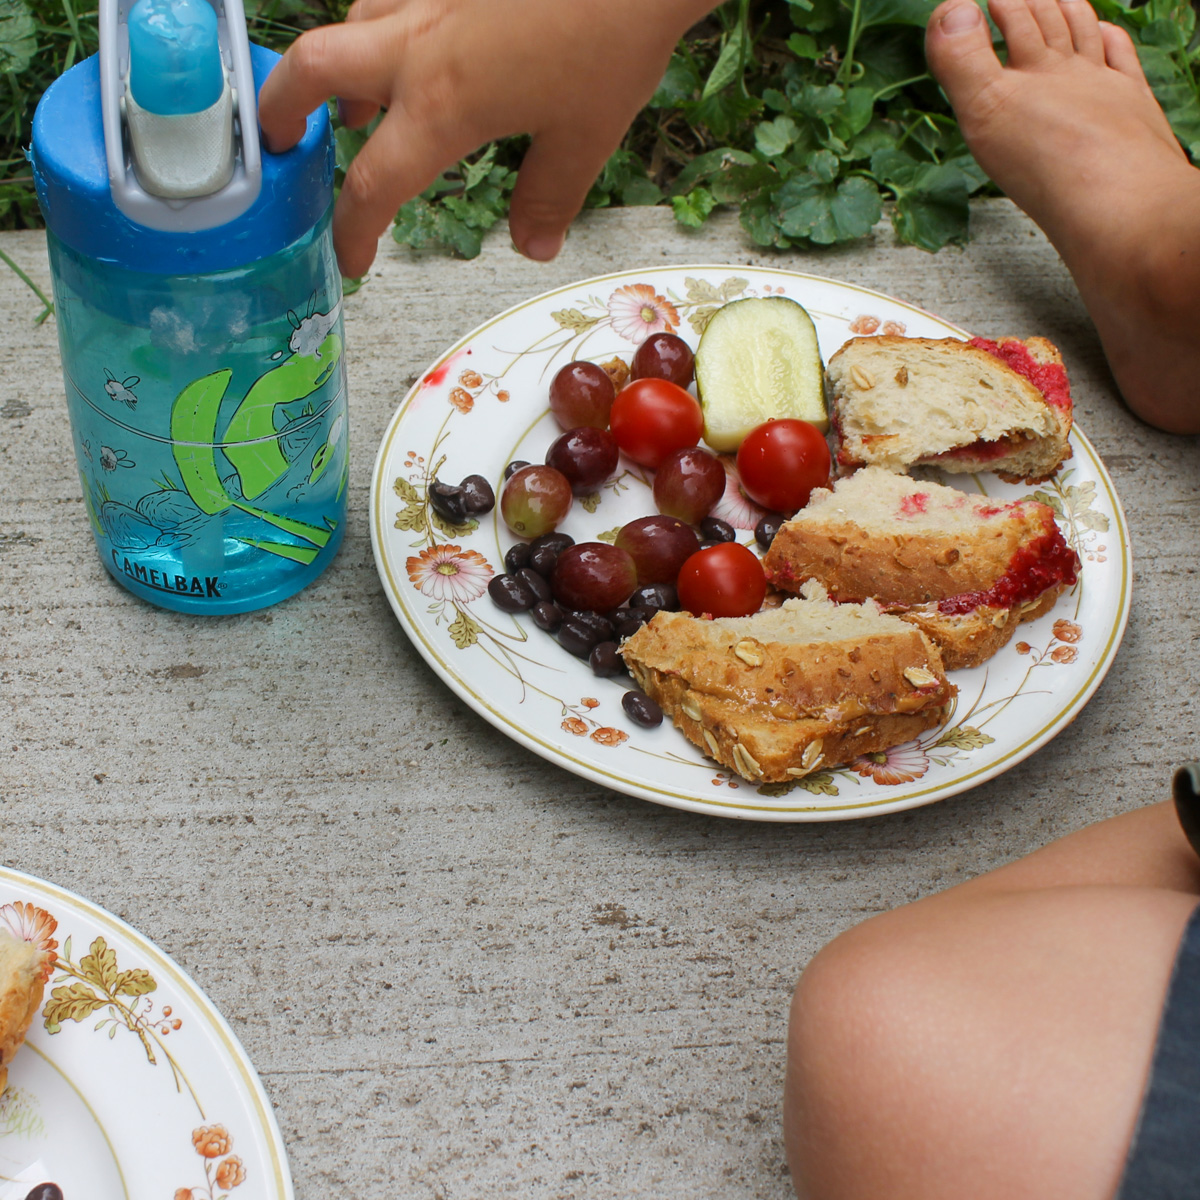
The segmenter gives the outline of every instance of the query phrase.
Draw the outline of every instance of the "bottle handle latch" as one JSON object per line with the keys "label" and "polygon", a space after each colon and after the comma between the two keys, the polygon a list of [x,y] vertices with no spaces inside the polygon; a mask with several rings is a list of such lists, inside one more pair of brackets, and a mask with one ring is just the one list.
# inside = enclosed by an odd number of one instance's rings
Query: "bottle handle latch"
{"label": "bottle handle latch", "polygon": [[257,114],[257,92],[253,76],[242,0],[207,0],[216,11],[221,59],[232,89],[233,169],[228,181],[208,194],[174,199],[170,189],[139,177],[127,110],[133,99],[126,95],[130,59],[128,17],[135,0],[99,0],[101,109],[108,173],[113,200],[118,209],[136,223],[155,230],[192,232],[213,228],[233,220],[251,207],[261,191],[262,167]]}

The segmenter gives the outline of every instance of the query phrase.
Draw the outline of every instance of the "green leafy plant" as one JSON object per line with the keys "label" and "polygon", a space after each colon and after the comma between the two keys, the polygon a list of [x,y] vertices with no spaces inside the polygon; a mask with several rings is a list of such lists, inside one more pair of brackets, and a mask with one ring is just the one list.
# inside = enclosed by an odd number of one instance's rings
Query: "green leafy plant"
{"label": "green leafy plant", "polygon": [[[898,239],[930,251],[967,239],[970,196],[997,192],[966,148],[953,113],[925,67],[923,33],[935,0],[729,0],[682,40],[657,91],[591,189],[586,206],[670,203],[678,222],[697,229],[719,208],[738,208],[742,225],[756,244],[783,249],[852,241],[865,235],[887,210]],[[1130,31],[1153,89],[1190,156],[1200,161],[1200,44],[1194,11],[1187,0],[1152,0],[1144,4],[1094,0],[1100,15]],[[398,215],[393,236],[417,247],[434,242],[458,253],[473,253],[474,242],[439,230],[463,213],[477,211],[477,229],[487,228],[506,204],[526,141],[518,138],[496,143],[484,150],[490,169],[507,171],[477,209],[468,183],[472,164],[466,161]]]}
{"label": "green leafy plant", "polygon": [[[932,251],[968,236],[969,198],[994,189],[970,155],[944,97],[927,72],[923,52],[924,27],[937,0],[727,0],[681,40],[656,92],[591,188],[586,206],[669,204],[680,224],[699,229],[718,209],[737,209],[749,238],[764,247],[821,246],[864,237],[886,211],[900,240]],[[24,148],[28,145],[34,105],[52,79],[97,48],[96,11],[77,7],[77,0],[0,0],[0,229],[40,225]],[[492,142],[442,175],[398,212],[392,235],[404,246],[440,248],[467,258],[478,254],[485,235],[507,212],[527,137]],[[1200,38],[1189,0],[1092,0],[1099,14],[1131,32],[1152,87],[1192,160],[1200,160]],[[246,9],[253,39],[282,51],[301,30],[343,17],[347,0],[250,0]],[[369,132],[341,128],[335,117],[339,184]]]}

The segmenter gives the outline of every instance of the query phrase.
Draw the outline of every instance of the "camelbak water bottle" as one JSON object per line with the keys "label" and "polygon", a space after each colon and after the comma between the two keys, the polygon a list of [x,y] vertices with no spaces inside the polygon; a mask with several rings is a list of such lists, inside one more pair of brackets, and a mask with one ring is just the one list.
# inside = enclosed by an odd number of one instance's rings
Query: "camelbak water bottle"
{"label": "camelbak water bottle", "polygon": [[70,69],[47,90],[35,114],[31,160],[46,225],[63,370],[84,502],[102,562],[124,587],[155,604],[188,612],[231,613],[264,607],[300,591],[329,564],[343,535],[347,481],[347,424],[340,281],[329,232],[334,160],[328,117],[323,107],[309,117],[302,142],[280,156],[259,151],[257,91],[278,56],[248,42],[240,0],[100,0],[100,53]]}

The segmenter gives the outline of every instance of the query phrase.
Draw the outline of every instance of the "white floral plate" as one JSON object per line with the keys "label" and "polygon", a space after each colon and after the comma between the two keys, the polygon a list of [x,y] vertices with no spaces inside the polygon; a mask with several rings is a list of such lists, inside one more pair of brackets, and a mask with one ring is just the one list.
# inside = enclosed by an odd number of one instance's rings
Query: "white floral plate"
{"label": "white floral plate", "polygon": [[0,1099],[0,1200],[23,1200],[37,1182],[56,1182],[69,1200],[291,1200],[294,1195],[282,1140],[263,1088],[236,1037],[208,999],[172,960],[134,929],[96,905],[51,884],[0,867],[0,921],[11,933],[41,946],[46,984],[43,1004],[9,1072],[9,1086]]}
{"label": "white floral plate", "polygon": [[[1118,498],[1101,460],[1078,429],[1072,436],[1074,456],[1054,480],[1035,493],[1058,512],[1063,530],[1084,563],[1081,581],[1043,618],[1022,626],[1008,647],[981,668],[955,673],[959,703],[947,725],[901,747],[787,784],[754,786],[705,758],[668,724],[650,732],[635,726],[621,709],[622,683],[597,677],[524,617],[497,610],[484,589],[514,539],[494,511],[477,524],[449,525],[426,504],[427,487],[435,477],[452,484],[475,472],[495,482],[514,458],[539,462],[559,430],[547,408],[547,386],[557,368],[574,358],[629,360],[640,341],[656,329],[674,330],[694,346],[708,319],[723,303],[746,296],[787,295],[801,302],[813,317],[825,359],[854,334],[905,332],[914,336],[968,336],[946,321],[882,294],[846,283],[771,269],[696,266],[627,272],[575,283],[520,304],[476,329],[448,350],[411,389],[384,434],[373,477],[371,530],[376,563],[390,603],[413,644],[450,687],[489,722],[530,749],[599,784],[662,804],[720,816],[787,821],[844,819],[902,810],[952,796],[992,778],[1036,751],[1071,721],[1098,687],[1118,648],[1129,612],[1131,575],[1129,538]],[[592,496],[577,501],[561,529],[579,540],[611,539],[624,522],[654,511],[646,472],[622,460],[620,474]],[[759,512],[741,496],[733,479],[716,513],[735,524],[748,544]],[[946,476],[946,482],[1008,501],[1034,490],[983,476]]]}

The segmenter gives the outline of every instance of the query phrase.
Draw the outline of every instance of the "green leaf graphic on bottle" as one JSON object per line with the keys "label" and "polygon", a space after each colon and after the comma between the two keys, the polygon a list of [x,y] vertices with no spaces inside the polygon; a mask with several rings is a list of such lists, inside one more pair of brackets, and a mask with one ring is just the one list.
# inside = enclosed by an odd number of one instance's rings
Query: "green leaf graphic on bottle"
{"label": "green leaf graphic on bottle", "polygon": [[215,452],[211,443],[215,441],[218,411],[233,372],[228,369],[223,369],[195,381],[184,388],[173,404],[171,420],[172,451],[186,490],[200,509],[212,516],[228,509],[234,503],[224,488],[216,465]]}
{"label": "green leaf graphic on bottle", "polygon": [[[308,564],[328,541],[335,525],[315,526],[246,503],[263,495],[287,474],[291,466],[284,439],[298,427],[317,420],[309,406],[299,418],[293,418],[285,406],[306,399],[326,383],[340,362],[342,343],[338,334],[331,334],[322,342],[318,355],[295,355],[257,379],[233,414],[221,439],[216,436],[220,410],[233,373],[225,368],[191,382],[174,401],[171,418],[172,451],[186,491],[205,514],[217,515],[235,507],[308,544],[300,546],[267,538],[240,540],[275,555]],[[328,439],[315,451],[309,481],[319,479],[333,454],[333,444],[345,423],[336,417]],[[231,495],[217,463],[217,443],[237,473],[239,496]],[[277,411],[289,420],[282,429],[276,428]]]}
{"label": "green leaf graphic on bottle", "polygon": [[276,483],[289,468],[274,422],[276,407],[305,398],[320,388],[329,378],[340,359],[342,340],[335,334],[330,334],[321,345],[320,358],[295,355],[260,377],[253,385],[231,419],[224,438],[226,455],[238,471],[244,497],[254,499]]}

